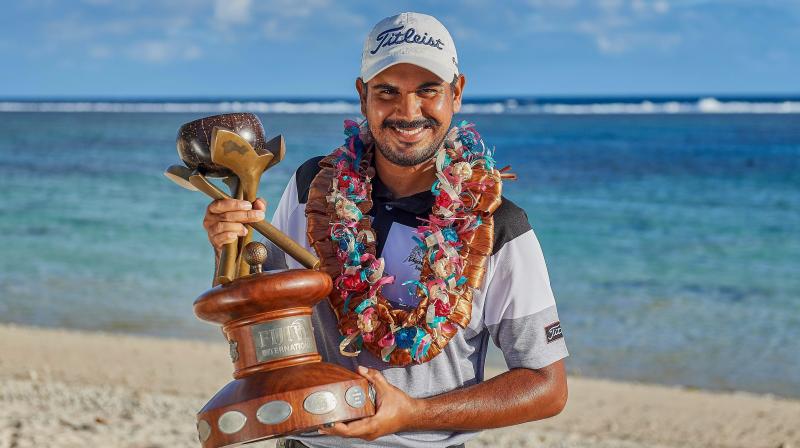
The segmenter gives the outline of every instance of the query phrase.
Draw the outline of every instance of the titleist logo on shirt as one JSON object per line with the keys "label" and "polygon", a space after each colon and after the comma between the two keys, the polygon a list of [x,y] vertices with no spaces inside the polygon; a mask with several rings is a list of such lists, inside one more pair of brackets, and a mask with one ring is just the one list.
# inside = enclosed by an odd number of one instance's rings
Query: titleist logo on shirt
{"label": "titleist logo on shirt", "polygon": [[408,28],[404,33],[405,25],[385,30],[376,36],[377,46],[369,52],[374,55],[381,48],[405,43],[414,44],[427,45],[438,49],[443,50],[444,43],[440,39],[436,39],[426,33],[419,35],[414,28]]}
{"label": "titleist logo on shirt", "polygon": [[546,340],[548,344],[549,343],[554,341],[563,337],[562,329],[560,325],[560,321],[558,321],[545,327]]}

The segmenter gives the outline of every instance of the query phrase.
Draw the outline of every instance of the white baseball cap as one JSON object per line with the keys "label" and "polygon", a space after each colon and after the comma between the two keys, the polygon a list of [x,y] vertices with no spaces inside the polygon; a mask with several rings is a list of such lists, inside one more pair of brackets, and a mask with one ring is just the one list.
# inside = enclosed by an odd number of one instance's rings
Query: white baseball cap
{"label": "white baseball cap", "polygon": [[416,65],[430,71],[446,82],[451,82],[458,73],[458,61],[454,41],[444,25],[432,16],[413,12],[405,12],[382,20],[372,29],[365,42],[362,56],[360,76],[363,82],[367,82],[383,70],[400,63],[407,63]]}

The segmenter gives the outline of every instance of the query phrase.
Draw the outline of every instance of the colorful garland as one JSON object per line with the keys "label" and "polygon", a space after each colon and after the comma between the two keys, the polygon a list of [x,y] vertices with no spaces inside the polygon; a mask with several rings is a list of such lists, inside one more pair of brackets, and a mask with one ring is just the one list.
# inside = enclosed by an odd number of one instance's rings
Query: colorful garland
{"label": "colorful garland", "polygon": [[[464,122],[450,131],[435,156],[436,179],[431,188],[435,201],[431,214],[417,228],[414,240],[425,253],[420,279],[404,282],[421,300],[413,312],[394,308],[383,296],[381,287],[394,282],[394,277],[384,273],[384,259],[375,257],[375,235],[365,215],[372,206],[369,170],[372,147],[368,127],[348,120],[345,124],[346,143],[321,162],[323,169],[312,184],[307,211],[310,241],[322,260],[323,268],[335,277],[331,303],[338,318],[343,337],[339,350],[346,356],[356,356],[364,345],[382,359],[395,365],[425,362],[438,354],[457,331],[456,325],[463,328],[469,323],[473,290],[481,285],[486,261],[492,250],[493,228],[492,213],[500,203],[501,173],[495,169],[491,151],[484,144],[473,125]],[[326,222],[320,216],[327,218],[327,236],[318,228]],[[327,192],[320,191],[327,182]],[[348,352],[350,346],[357,348]]]}

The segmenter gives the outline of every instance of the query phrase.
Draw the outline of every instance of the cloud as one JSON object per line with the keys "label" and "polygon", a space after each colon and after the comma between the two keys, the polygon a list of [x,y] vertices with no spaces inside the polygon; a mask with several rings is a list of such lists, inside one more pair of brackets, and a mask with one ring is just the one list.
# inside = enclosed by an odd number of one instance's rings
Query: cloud
{"label": "cloud", "polygon": [[251,0],[216,0],[214,6],[214,20],[216,25],[225,26],[231,24],[242,24],[251,21],[251,8],[252,4]]}
{"label": "cloud", "polygon": [[640,28],[627,26],[623,27],[587,26],[585,22],[577,27],[577,31],[591,38],[600,54],[617,55],[637,50],[669,51],[681,43],[683,39],[678,32],[672,32],[649,30],[644,30]]}
{"label": "cloud", "polygon": [[[274,0],[263,3],[264,9],[272,15],[287,18],[291,17],[300,18],[306,18],[321,12],[331,5],[330,0]],[[337,5],[332,6],[337,7]]]}
{"label": "cloud", "polygon": [[70,53],[86,56],[93,59],[102,60],[125,58],[141,62],[162,64],[172,61],[184,61],[197,59],[202,56],[202,51],[191,34],[196,28],[191,17],[184,15],[171,15],[149,10],[142,14],[124,14],[118,11],[105,20],[94,19],[86,13],[76,12],[43,24],[44,43],[41,47],[46,55],[58,57]]}
{"label": "cloud", "polygon": [[527,3],[531,6],[535,8],[553,8],[562,9],[566,10],[574,8],[577,4],[579,0],[528,0]]}
{"label": "cloud", "polygon": [[[270,41],[289,42],[305,38],[312,35],[315,27],[323,27],[331,31],[359,29],[365,27],[367,20],[363,15],[349,11],[343,4],[332,3],[328,0],[274,0],[258,4],[258,16],[262,18],[261,31],[264,38]],[[357,40],[364,39],[360,35]]]}
{"label": "cloud", "polygon": [[267,39],[273,41],[289,41],[294,37],[295,29],[290,27],[289,25],[282,20],[273,18],[265,21],[262,26],[263,36]]}
{"label": "cloud", "polygon": [[642,32],[638,33],[630,32],[628,33],[601,33],[594,36],[594,41],[597,48],[601,53],[609,55],[616,55],[637,49],[657,49],[661,51],[666,51],[681,43],[682,39],[678,34],[650,34]]}
{"label": "cloud", "polygon": [[109,46],[105,45],[94,45],[89,48],[89,56],[94,59],[106,59],[112,55],[112,50]]}
{"label": "cloud", "polygon": [[623,0],[598,0],[597,3],[600,9],[609,12],[615,12],[622,8],[624,4]]}
{"label": "cloud", "polygon": [[83,7],[71,8],[67,14],[51,14],[42,24],[42,39],[38,49],[28,48],[28,53],[37,57],[55,57],[63,59],[71,55],[80,55],[99,60],[127,59],[150,64],[162,64],[198,59],[211,48],[220,49],[247,42],[261,41],[295,42],[308,38],[315,27],[323,25],[333,33],[345,29],[364,28],[366,20],[362,14],[350,11],[350,6],[325,0],[173,0],[169,2],[154,2],[145,8],[132,6],[128,3],[105,0],[85,0]]}
{"label": "cloud", "polygon": [[577,26],[576,30],[591,37],[600,53],[611,55],[644,49],[648,50],[667,51],[681,43],[682,39],[679,33],[673,29],[665,29],[661,26],[664,15],[668,14],[670,10],[670,4],[665,0],[603,0],[600,4],[600,13],[596,19],[590,22],[585,20]]}
{"label": "cloud", "polygon": [[94,42],[122,38],[137,34],[159,34],[176,35],[191,27],[192,21],[189,17],[181,16],[141,16],[105,19],[100,21],[91,19],[81,14],[74,14],[48,22],[44,24],[44,32],[49,40],[61,42],[73,42],[90,41]]}
{"label": "cloud", "polygon": [[[70,48],[95,59],[129,58],[141,62],[159,64],[196,59],[209,52],[259,41],[287,43],[307,42],[321,29],[354,42],[361,42],[370,22],[365,16],[386,13],[387,8],[357,6],[329,0],[178,0],[151,3],[149,7],[130,7],[128,3],[103,0],[84,0],[94,4],[91,9],[84,7],[50,21],[45,28],[48,54],[68,54]],[[472,0],[458,11],[439,14],[457,39],[486,51],[510,51],[520,39],[526,39],[533,34],[555,34],[584,40],[601,54],[616,55],[639,50],[669,51],[681,42],[680,33],[664,28],[664,18],[677,15],[680,4],[673,5],[669,0],[519,0],[508,3],[497,3],[486,0]]]}
{"label": "cloud", "polygon": [[503,52],[507,51],[511,48],[509,40],[504,36],[498,36],[490,34],[483,34],[475,33],[474,27],[466,24],[458,17],[453,15],[449,15],[442,18],[448,29],[459,48],[461,42],[469,42],[469,44],[487,51],[496,51]]}
{"label": "cloud", "polygon": [[185,45],[180,43],[161,40],[146,40],[133,43],[128,49],[127,53],[130,58],[144,62],[153,63],[164,63],[176,60],[182,60],[186,61],[200,58],[202,55],[202,51],[197,45]]}
{"label": "cloud", "polygon": [[516,11],[512,14],[506,14],[507,21],[514,23],[506,28],[521,34],[546,33],[584,37],[599,53],[606,55],[616,55],[641,50],[669,51],[682,42],[680,30],[674,26],[675,17],[670,17],[672,10],[669,0],[569,0],[563,3],[553,0],[527,0],[528,11]]}
{"label": "cloud", "polygon": [[648,1],[644,0],[633,0],[631,3],[631,9],[638,13],[649,13],[664,14],[670,11],[670,4],[665,0]]}
{"label": "cloud", "polygon": [[201,48],[195,45],[189,45],[183,49],[182,56],[183,60],[195,60],[201,58],[203,54],[203,52]]}

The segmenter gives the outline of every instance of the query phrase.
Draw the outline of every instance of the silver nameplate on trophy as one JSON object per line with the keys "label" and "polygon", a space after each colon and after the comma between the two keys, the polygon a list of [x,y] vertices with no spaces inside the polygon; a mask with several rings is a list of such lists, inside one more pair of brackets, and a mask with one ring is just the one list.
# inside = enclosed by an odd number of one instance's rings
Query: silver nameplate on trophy
{"label": "silver nameplate on trophy", "polygon": [[256,414],[258,421],[264,424],[278,424],[288,419],[292,412],[292,407],[288,402],[280,400],[267,402],[258,409]]}
{"label": "silver nameplate on trophy", "polygon": [[365,403],[366,396],[362,388],[358,386],[352,386],[346,391],[345,396],[345,400],[351,407],[356,408],[364,407]]}
{"label": "silver nameplate on trophy", "polygon": [[306,354],[316,354],[317,350],[309,315],[279,319],[252,326],[252,335],[257,361],[264,362],[290,356]]}
{"label": "silver nameplate on trophy", "polygon": [[304,409],[311,414],[320,415],[328,413],[334,410],[337,405],[337,401],[335,395],[328,391],[319,391],[311,394],[304,400]]}
{"label": "silver nameplate on trophy", "polygon": [[241,412],[233,410],[235,411],[228,411],[221,415],[218,420],[218,426],[221,431],[226,434],[233,434],[241,430],[245,425],[247,419],[245,415]]}
{"label": "silver nameplate on trophy", "polygon": [[198,437],[200,442],[202,443],[207,441],[211,434],[211,427],[209,423],[205,420],[201,420],[197,423]]}

